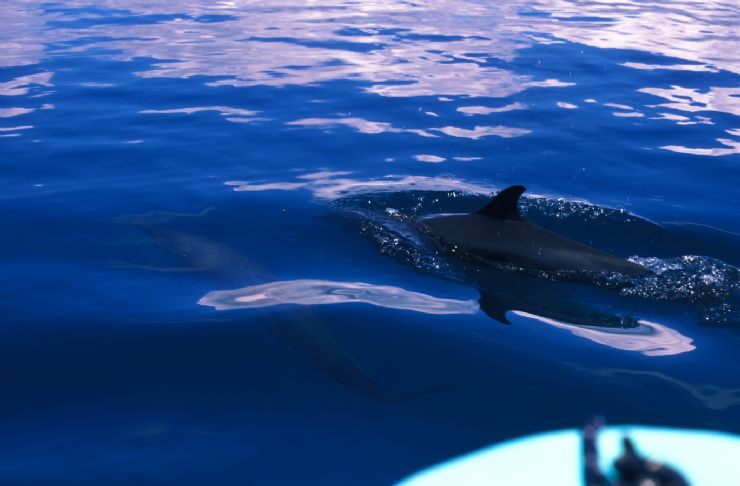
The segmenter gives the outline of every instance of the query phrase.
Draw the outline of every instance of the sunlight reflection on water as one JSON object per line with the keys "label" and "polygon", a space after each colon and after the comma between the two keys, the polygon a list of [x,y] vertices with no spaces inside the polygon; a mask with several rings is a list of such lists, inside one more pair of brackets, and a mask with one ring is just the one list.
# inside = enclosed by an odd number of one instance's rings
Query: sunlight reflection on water
{"label": "sunlight reflection on water", "polygon": [[232,290],[210,292],[198,302],[202,305],[212,306],[218,310],[245,308],[256,308],[287,304],[310,305],[321,305],[347,303],[364,303],[388,308],[407,310],[430,314],[473,314],[478,312],[478,305],[469,299],[465,301],[439,298],[393,286],[371,284],[360,282],[343,282],[309,279],[280,281]]}
{"label": "sunlight reflection on water", "polygon": [[637,352],[646,356],[669,356],[681,354],[692,351],[697,348],[692,343],[693,339],[683,335],[679,332],[664,325],[640,319],[638,328],[618,329],[602,328],[591,326],[580,326],[572,325],[548,318],[521,311],[513,311],[517,315],[538,321],[560,329],[566,330],[576,336],[581,337],[600,344],[620,350]]}
{"label": "sunlight reflection on water", "polygon": [[[209,292],[198,301],[199,305],[210,306],[217,310],[250,309],[292,304],[305,306],[356,303],[362,303],[392,309],[398,309],[438,315],[453,314],[476,314],[479,310],[478,304],[471,300],[458,300],[435,297],[393,286],[372,284],[361,282],[346,282],[312,279],[299,279],[266,283],[233,290],[217,290]],[[643,320],[634,328],[601,328],[593,326],[574,325],[514,309],[513,314],[565,330],[574,335],[611,348],[639,353],[649,357],[677,355],[694,350],[693,340],[662,324]]]}
{"label": "sunlight reflection on water", "polygon": [[[597,48],[632,49],[685,61],[680,63],[622,62],[627,69],[716,73],[722,70],[740,74],[740,45],[734,32],[740,10],[733,2],[678,2],[667,6],[659,2],[567,2],[560,0],[481,2],[466,0],[430,0],[413,3],[379,1],[361,5],[340,2],[326,7],[286,0],[266,5],[253,1],[175,4],[161,1],[149,2],[106,0],[93,8],[78,0],[59,5],[11,4],[15,20],[0,33],[0,65],[13,66],[38,63],[50,50],[56,54],[82,53],[119,61],[153,59],[152,64],[136,73],[143,78],[207,76],[207,86],[310,86],[337,80],[352,80],[365,83],[365,92],[388,97],[450,96],[505,98],[533,88],[561,88],[575,85],[566,77],[544,79],[510,70],[505,65],[528,47],[569,41]],[[677,84],[671,88],[644,86],[637,91],[668,101],[612,113],[626,122],[643,117],[682,123],[713,123],[706,117],[685,118],[676,112],[719,112],[739,115],[738,88],[715,86],[704,92]],[[363,133],[410,133],[425,137],[449,136],[477,140],[488,136],[517,137],[531,134],[531,128],[482,124],[470,128],[451,124],[400,128],[384,120],[328,116],[295,120],[286,123],[301,127],[344,125]],[[702,145],[662,144],[659,149],[701,156],[724,156],[738,153],[737,140],[715,137]],[[44,71],[0,82],[0,94],[8,96],[28,95],[30,87],[52,89],[54,72]],[[488,115],[530,108],[517,101],[501,107],[463,106],[456,109],[466,115]],[[227,122],[251,123],[272,118],[253,118],[254,111],[242,108],[229,108]],[[33,112],[34,106],[3,108],[0,117],[13,117]],[[142,113],[187,113],[187,108],[146,109]],[[115,86],[93,81],[79,86]],[[577,105],[563,101],[557,106],[574,109]]]}

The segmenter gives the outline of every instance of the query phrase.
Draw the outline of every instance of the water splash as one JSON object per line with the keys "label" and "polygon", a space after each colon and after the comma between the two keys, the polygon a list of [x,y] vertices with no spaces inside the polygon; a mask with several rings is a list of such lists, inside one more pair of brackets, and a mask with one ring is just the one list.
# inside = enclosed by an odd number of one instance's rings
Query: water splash
{"label": "water splash", "polygon": [[685,301],[700,306],[699,318],[703,324],[713,325],[740,326],[740,269],[719,260],[704,256],[688,255],[670,259],[631,257],[631,261],[650,268],[655,274],[636,278],[613,275],[606,277],[596,275],[595,284],[618,288],[621,295],[639,297],[657,301]]}

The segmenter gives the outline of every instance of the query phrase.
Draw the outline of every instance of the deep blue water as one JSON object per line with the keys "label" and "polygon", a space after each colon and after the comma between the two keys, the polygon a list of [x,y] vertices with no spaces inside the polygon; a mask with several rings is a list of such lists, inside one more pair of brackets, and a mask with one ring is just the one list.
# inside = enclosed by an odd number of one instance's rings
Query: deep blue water
{"label": "deep blue water", "polygon": [[[389,484],[423,467],[490,444],[536,432],[576,426],[596,412],[612,422],[701,428],[740,433],[740,252],[740,47],[737,36],[740,12],[735,2],[567,2],[563,1],[273,2],[72,1],[53,3],[8,0],[0,12],[0,225],[0,365],[3,395],[0,410],[0,482],[7,484],[271,484],[312,480],[325,484]],[[657,275],[644,280],[596,276],[587,282],[472,265],[431,248],[413,222],[422,215],[476,210],[493,192],[512,184],[527,185],[526,216],[541,225],[651,267]]]}

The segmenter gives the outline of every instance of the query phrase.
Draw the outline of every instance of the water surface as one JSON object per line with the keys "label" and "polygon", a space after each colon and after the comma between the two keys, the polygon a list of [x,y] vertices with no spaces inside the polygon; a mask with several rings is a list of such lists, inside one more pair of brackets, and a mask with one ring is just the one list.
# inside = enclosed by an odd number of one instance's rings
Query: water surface
{"label": "water surface", "polygon": [[[562,1],[264,2],[67,1],[60,3],[9,0],[0,14],[0,199],[3,209],[0,266],[1,355],[4,387],[0,479],[11,484],[270,484],[312,479],[327,483],[388,484],[431,464],[492,444],[528,434],[576,426],[596,412],[613,422],[709,429],[740,434],[738,360],[740,215],[736,207],[740,172],[740,11],[734,2],[566,2]],[[475,211],[493,192],[512,184],[527,185],[524,214],[543,226],[648,266],[657,274],[641,281],[598,275],[585,282],[513,269],[480,268],[436,250],[414,224],[427,214]]]}

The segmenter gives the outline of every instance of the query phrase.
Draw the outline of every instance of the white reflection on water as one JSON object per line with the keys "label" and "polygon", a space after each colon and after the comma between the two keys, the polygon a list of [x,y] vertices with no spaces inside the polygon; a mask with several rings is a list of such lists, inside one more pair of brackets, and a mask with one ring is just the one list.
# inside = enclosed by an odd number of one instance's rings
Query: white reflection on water
{"label": "white reflection on water", "polygon": [[420,155],[415,155],[414,158],[418,161],[430,163],[439,163],[444,162],[447,158],[438,156],[426,154],[418,154]]}
{"label": "white reflection on water", "polygon": [[297,120],[285,123],[288,125],[301,126],[315,126],[325,128],[329,128],[333,126],[348,126],[362,133],[370,134],[389,133],[413,133],[425,137],[438,137],[422,129],[402,129],[394,127],[390,123],[382,122],[374,122],[354,117],[356,118],[310,118]]}
{"label": "white reflection on water", "polygon": [[703,116],[695,116],[692,118],[685,116],[672,113],[658,113],[659,116],[649,118],[655,120],[664,120],[675,121],[677,125],[685,125],[706,124],[711,125],[715,124],[708,118]]}
{"label": "white reflection on water", "polygon": [[317,198],[332,200],[350,194],[374,193],[379,192],[393,192],[407,190],[448,191],[457,191],[471,193],[488,194],[492,192],[493,188],[478,184],[470,183],[460,179],[450,177],[400,176],[391,175],[381,178],[361,180],[344,177],[348,172],[329,172],[324,171],[300,176],[301,181],[256,182],[244,181],[227,181],[224,185],[233,186],[235,191],[257,192],[271,190],[288,190],[305,189],[311,191]]}
{"label": "white reflection on water", "polygon": [[493,113],[498,113],[522,109],[526,109],[528,105],[518,102],[513,103],[500,107],[472,106],[466,106],[458,107],[457,111],[465,114],[466,115],[487,115]]}
{"label": "white reflection on water", "polygon": [[409,291],[399,287],[371,284],[360,282],[344,282],[308,279],[299,280],[279,281],[232,290],[211,291],[199,300],[200,305],[211,306],[218,310],[246,308],[257,308],[288,304],[307,305],[320,305],[350,303],[364,303],[387,308],[415,311],[428,314],[475,314],[480,309],[474,300],[460,300],[437,298],[426,294]]}
{"label": "white reflection on water", "polygon": [[[278,281],[231,290],[218,290],[209,292],[198,301],[199,305],[210,306],[218,310],[258,308],[289,304],[300,305],[321,305],[351,303],[364,303],[387,308],[407,310],[430,314],[476,314],[479,309],[477,302],[470,300],[460,300],[439,298],[393,286],[377,285],[361,282],[346,282],[312,279],[298,279],[296,280]],[[517,315],[532,319],[567,331],[576,336],[616,349],[637,352],[650,357],[676,355],[694,350],[693,340],[670,328],[654,322],[640,320],[638,328],[607,328],[569,324],[522,311],[511,311]]]}
{"label": "white reflection on water", "polygon": [[227,121],[234,123],[253,123],[258,122],[269,121],[272,119],[252,116],[261,112],[251,110],[222,106],[205,106],[203,107],[191,107],[168,109],[149,109],[140,111],[139,113],[146,114],[185,114],[189,115],[195,113],[211,111],[219,112]]}
{"label": "white reflection on water", "polygon": [[[408,84],[377,84],[367,90],[378,95],[396,97],[429,96],[440,94],[477,97],[506,97],[522,91],[531,85],[527,83],[529,77],[515,74],[506,70],[481,66],[475,63],[465,63],[443,64],[446,59],[436,56],[432,56],[438,58],[435,63],[426,65],[430,61],[425,58],[421,63],[419,58],[414,60],[418,67],[424,70],[420,72],[407,72],[402,76],[396,76],[395,81],[413,80]],[[472,83],[468,85],[462,84],[462,80],[468,80]]]}
{"label": "white reflection on water", "polygon": [[[740,47],[736,33],[738,8],[733,0],[659,2],[655,0],[627,0],[622,2],[554,0],[506,0],[498,2],[481,2],[470,0],[421,0],[412,3],[387,0],[360,2],[338,1],[323,5],[292,0],[265,2],[250,0],[217,3],[193,1],[184,4],[158,0],[103,0],[96,2],[97,11],[91,11],[87,0],[67,0],[62,8],[42,10],[32,2],[12,0],[5,4],[14,21],[2,25],[0,65],[18,65],[38,62],[48,41],[72,41],[101,35],[109,48],[103,55],[121,59],[148,58],[179,61],[159,63],[139,75],[183,77],[202,75],[226,77],[210,85],[304,85],[338,79],[355,79],[373,83],[367,90],[386,96],[452,95],[505,97],[532,86],[530,77],[481,63],[485,57],[512,60],[518,50],[534,45],[557,42],[558,38],[602,48],[635,49],[694,62],[683,69],[723,69],[740,73]],[[123,18],[162,14],[173,16],[156,22],[115,23],[104,19],[112,15],[104,9],[119,10],[118,16]],[[90,42],[68,44],[67,51],[89,50]],[[75,15],[90,21],[75,25],[68,11],[75,8],[83,9]],[[221,22],[203,22],[200,16],[212,14],[225,15]],[[631,63],[629,67],[647,69],[650,64]],[[540,12],[536,15],[521,16],[523,12]],[[44,30],[44,25],[54,25],[54,30]]]}
{"label": "white reflection on water", "polygon": [[[709,74],[724,70],[740,74],[740,42],[737,33],[740,11],[735,0],[678,1],[667,3],[656,0],[595,1],[589,0],[504,0],[496,3],[477,0],[441,0],[352,2],[344,0],[322,4],[292,0],[207,2],[194,0],[185,3],[160,0],[99,0],[92,9],[88,0],[71,0],[57,4],[18,0],[8,0],[2,5],[9,20],[0,31],[0,66],[15,66],[39,63],[49,56],[82,55],[137,62],[140,77],[205,78],[208,86],[312,86],[336,80],[362,81],[367,92],[394,97],[435,96],[439,102],[457,97],[508,97],[533,88],[573,87],[573,82],[513,72],[497,61],[511,61],[528,47],[570,41],[598,48],[636,50],[674,58],[667,62],[622,62],[629,69],[697,71]],[[714,87],[704,91],[676,86],[669,88],[644,87],[642,91],[669,100],[660,107],[685,112],[711,110],[739,115],[738,88]],[[349,117],[342,121],[314,118],[328,123],[342,123],[365,133],[401,132],[433,137],[437,133],[473,139],[489,136],[521,136],[529,132],[520,128],[482,126],[472,129],[452,127],[411,129]],[[0,85],[0,94],[15,96],[28,93],[31,85],[50,86],[51,73],[45,72],[18,77]],[[525,109],[516,103],[501,108],[461,107],[459,112],[486,116],[507,109]],[[233,115],[227,121],[244,123],[258,121],[249,115]],[[614,114],[619,117],[638,117],[647,110],[641,108]],[[706,123],[710,121],[680,120],[681,124]],[[222,15],[214,22],[203,16]]]}
{"label": "white reflection on water", "polygon": [[621,64],[623,66],[641,70],[671,70],[684,71],[707,72],[716,73],[718,70],[710,66],[702,64],[672,64],[668,65],[640,63],[636,62],[626,62]]}
{"label": "white reflection on water", "polygon": [[31,108],[13,107],[15,108],[0,108],[0,118],[8,118],[17,116],[29,113],[35,111],[35,109]]}
{"label": "white reflection on water", "polygon": [[25,130],[33,128],[33,126],[29,125],[23,125],[25,126],[4,127],[0,127],[0,132],[11,132],[16,131]]}
{"label": "white reflection on water", "polygon": [[530,130],[503,126],[477,126],[472,129],[467,129],[451,126],[446,126],[441,128],[433,128],[430,130],[438,131],[450,136],[462,138],[477,139],[490,136],[496,136],[504,138],[511,138],[525,135],[531,132]]}
{"label": "white reflection on water", "polygon": [[20,66],[36,64],[44,57],[45,46],[45,25],[46,21],[37,7],[26,1],[17,0],[3,1],[0,17],[3,21],[0,30],[0,67]]}
{"label": "white reflection on water", "polygon": [[84,82],[77,84],[80,86],[92,88],[106,88],[115,87],[116,85],[111,83],[89,82]]}
{"label": "white reflection on water", "polygon": [[477,126],[473,129],[467,129],[451,126],[446,126],[439,128],[431,128],[427,130],[403,128],[396,128],[392,124],[384,122],[375,122],[356,118],[311,118],[292,121],[286,125],[305,126],[314,126],[326,128],[339,125],[351,127],[362,133],[372,134],[387,133],[411,133],[426,137],[438,137],[429,131],[440,132],[453,137],[475,139],[491,136],[496,136],[504,138],[510,138],[528,134],[531,130],[501,126]]}
{"label": "white reflection on water", "polygon": [[557,102],[557,106],[564,109],[577,109],[578,107],[579,106],[570,103],[564,102],[559,102],[561,101]]}
{"label": "white reflection on water", "polygon": [[627,118],[640,118],[644,117],[644,114],[640,112],[634,111],[631,111],[627,112],[613,112],[612,115],[616,117]]}
{"label": "white reflection on water", "polygon": [[191,107],[157,110],[153,109],[143,110],[138,113],[147,114],[177,114],[175,113],[189,114],[206,111],[215,111],[220,112],[223,116],[232,115],[243,116],[247,117],[255,115],[260,112],[250,110],[221,106],[205,106],[203,107]]}
{"label": "white reflection on water", "polygon": [[[681,59],[711,66],[740,74],[740,40],[737,35],[737,27],[740,10],[735,0],[710,0],[706,1],[678,0],[667,2],[656,0],[630,0],[615,2],[604,0],[540,0],[528,3],[534,11],[550,12],[551,16],[543,16],[534,21],[540,29],[561,38],[595,47],[638,50]],[[601,21],[568,21],[598,17]]]}
{"label": "white reflection on water", "polygon": [[622,110],[635,110],[632,106],[614,103],[604,103],[604,107],[605,106]]}
{"label": "white reflection on water", "polygon": [[712,87],[706,92],[701,92],[697,89],[685,88],[678,86],[673,86],[670,88],[643,88],[638,91],[666,99],[670,103],[663,103],[656,106],[687,112],[710,111],[722,112],[740,116],[740,87],[729,88],[719,87]]}
{"label": "white reflection on water", "polygon": [[317,171],[319,172],[314,172],[297,176],[297,178],[302,179],[312,180],[332,178],[332,177],[348,175],[352,173],[348,171]]}
{"label": "white reflection on water", "polygon": [[514,311],[512,313],[525,317],[565,330],[576,336],[584,338],[597,343],[617,349],[628,351],[638,352],[646,356],[667,356],[680,354],[692,351],[696,348],[692,343],[693,339],[683,335],[677,331],[663,325],[645,320],[640,320],[638,328],[609,328],[568,324],[548,318],[521,311]]}
{"label": "white reflection on water", "polygon": [[[28,59],[14,60],[10,64],[39,62],[46,42],[67,41],[66,52],[89,50],[94,37],[105,37],[106,52],[98,55],[126,61],[138,58],[163,60],[138,74],[143,77],[168,77],[217,76],[224,79],[208,82],[210,86],[306,85],[341,79],[370,82],[367,91],[385,96],[451,95],[505,97],[535,86],[563,86],[556,80],[544,83],[534,82],[531,76],[514,74],[508,70],[482,64],[480,56],[512,59],[518,49],[533,44],[533,40],[516,33],[529,30],[516,18],[521,2],[505,2],[483,5],[468,1],[424,1],[412,4],[388,0],[362,3],[342,2],[322,6],[293,1],[258,2],[249,0],[213,5],[208,2],[190,2],[186,5],[163,1],[105,0],[97,3],[98,11],[85,11],[90,2],[70,0],[61,8],[41,10],[15,0],[11,9],[20,21],[12,26],[8,39],[27,39],[25,43],[13,43],[16,51],[27,54]],[[110,22],[105,8],[131,12],[116,17],[134,19],[148,15],[165,14],[173,17],[155,22]],[[202,22],[198,17],[210,14],[226,15],[222,22]],[[73,8],[82,8],[82,13],[68,14]],[[77,24],[73,21],[79,16],[88,21]],[[55,27],[48,30],[41,29],[45,22]],[[501,20],[492,30],[491,19]]]}
{"label": "white reflection on water", "polygon": [[[0,97],[22,96],[29,98],[36,98],[45,96],[51,93],[53,73],[49,71],[41,71],[36,73],[18,76],[7,81],[0,82]],[[48,103],[31,107],[6,107],[10,104],[27,104],[37,105],[34,100],[28,99],[21,101],[4,101],[0,98],[0,106],[5,105],[0,110],[0,118],[10,118],[28,114],[40,109],[53,109],[54,105]],[[6,133],[34,128],[30,124],[19,127],[8,127],[0,128],[1,138],[8,138],[21,137],[20,133]],[[5,64],[2,58],[5,53],[0,50],[0,68]],[[0,41],[0,49],[4,47]]]}
{"label": "white reflection on water", "polygon": [[31,88],[35,86],[52,87],[51,80],[53,76],[52,72],[44,71],[35,74],[20,76],[8,81],[0,83],[0,95],[5,96],[16,96],[28,94]]}
{"label": "white reflection on water", "polygon": [[737,141],[729,139],[719,138],[720,139],[715,139],[726,147],[710,148],[693,148],[682,146],[661,146],[662,149],[685,154],[709,156],[722,156],[736,154],[740,154],[740,141]]}

